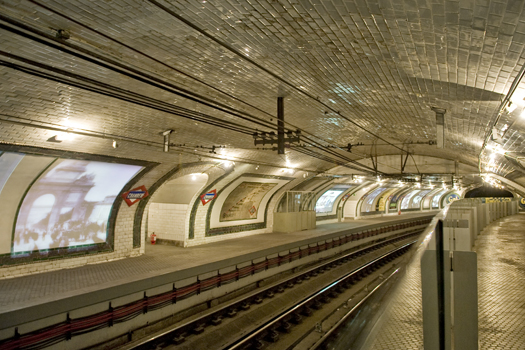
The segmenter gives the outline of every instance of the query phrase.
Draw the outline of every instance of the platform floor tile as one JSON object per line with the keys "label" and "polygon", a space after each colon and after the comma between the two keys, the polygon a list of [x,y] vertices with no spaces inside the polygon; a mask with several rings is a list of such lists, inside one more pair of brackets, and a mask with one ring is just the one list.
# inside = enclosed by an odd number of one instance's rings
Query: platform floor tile
{"label": "platform floor tile", "polygon": [[[478,237],[475,247],[478,257],[478,275],[479,349],[518,350],[525,350],[525,214],[518,214],[497,220],[485,228]],[[387,350],[423,349],[420,268],[413,268],[407,272],[406,278],[398,288],[390,306],[386,310],[379,323],[374,330],[374,338],[367,342],[366,349]]]}
{"label": "platform floor tile", "polygon": [[514,349],[525,350],[525,214],[519,214],[501,219],[490,225],[488,229],[484,230],[476,242],[476,250],[478,254],[478,292],[479,314],[479,349]]}

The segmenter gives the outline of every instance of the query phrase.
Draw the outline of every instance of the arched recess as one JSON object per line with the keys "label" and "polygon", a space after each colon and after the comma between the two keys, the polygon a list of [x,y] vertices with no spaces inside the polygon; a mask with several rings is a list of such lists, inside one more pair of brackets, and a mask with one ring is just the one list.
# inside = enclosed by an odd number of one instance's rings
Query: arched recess
{"label": "arched recess", "polygon": [[376,205],[378,200],[382,195],[384,193],[389,190],[389,187],[385,185],[379,185],[379,186],[362,197],[362,199],[359,211],[361,216],[372,215],[377,214],[376,209]]}
{"label": "arched recess", "polygon": [[389,199],[392,198],[395,193],[401,190],[401,188],[397,187],[391,187],[390,189],[384,192],[378,197],[376,201],[375,206],[379,214],[380,213],[387,213],[388,211],[388,207]]}
{"label": "arched recess", "polygon": [[434,196],[442,190],[442,188],[435,188],[425,195],[425,196],[422,201],[421,208],[423,210],[432,210],[432,200]]}
{"label": "arched recess", "polygon": [[398,213],[397,207],[399,199],[406,193],[409,191],[412,186],[407,187],[406,184],[405,186],[399,187],[397,191],[391,193],[387,200],[386,204],[385,213],[388,214]]}
{"label": "arched recess", "polygon": [[302,204],[305,208],[314,207],[319,197],[319,193],[323,194],[322,193],[333,184],[333,179],[322,177],[312,177],[301,182],[287,191],[283,191],[280,195],[275,208],[275,212],[287,212],[287,192],[311,192],[315,194],[312,197],[308,196],[308,200]]}
{"label": "arched recess", "polygon": [[441,199],[448,191],[450,190],[446,189],[441,189],[441,190],[437,192],[432,196],[431,203],[431,209],[439,209],[443,207],[440,207]]}
{"label": "arched recess", "polygon": [[159,188],[152,197],[147,210],[146,235],[155,233],[160,244],[161,243],[183,246],[186,238],[187,226],[186,219],[192,203],[192,200],[199,191],[205,186],[208,181],[208,175],[201,173],[192,173],[168,181]]}
{"label": "arched recess", "polygon": [[409,205],[409,210],[415,211],[419,211],[422,210],[422,202],[425,196],[426,196],[432,191],[431,187],[430,189],[424,189],[420,191],[414,196],[413,197]]}
{"label": "arched recess", "polygon": [[398,208],[399,210],[399,207],[402,212],[409,211],[411,210],[410,207],[413,197],[417,195],[421,190],[422,189],[417,189],[411,188],[413,189],[405,194],[404,194],[403,198],[400,198],[400,207],[398,204]]}
{"label": "arched recess", "polygon": [[[74,259],[93,252],[110,254],[119,249],[119,253],[128,248],[120,245],[116,248],[115,232],[119,230],[116,222],[123,199],[121,194],[131,189],[132,185],[159,164],[128,159],[31,147],[7,145],[0,145],[0,197],[2,217],[0,221],[0,265],[10,265],[26,263],[41,263],[36,269],[44,269],[45,259],[70,258]],[[78,259],[71,266],[86,264]]]}
{"label": "arched recess", "polygon": [[377,187],[377,184],[372,184],[369,182],[365,183],[347,199],[346,199],[343,211],[344,218],[355,218],[359,216],[359,205],[361,201],[363,196]]}
{"label": "arched recess", "polygon": [[403,199],[406,194],[413,190],[413,186],[408,186],[410,187],[403,187],[390,198],[388,202],[388,208],[387,213],[398,213],[400,209],[401,203]]}

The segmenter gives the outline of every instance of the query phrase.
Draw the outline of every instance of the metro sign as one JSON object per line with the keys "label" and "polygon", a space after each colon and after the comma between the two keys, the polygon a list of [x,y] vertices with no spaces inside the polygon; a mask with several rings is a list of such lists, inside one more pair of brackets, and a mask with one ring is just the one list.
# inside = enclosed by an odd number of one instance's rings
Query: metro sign
{"label": "metro sign", "polygon": [[201,201],[203,205],[205,205],[216,197],[217,193],[216,194],[216,189],[213,190],[208,192],[200,196]]}
{"label": "metro sign", "polygon": [[122,197],[128,205],[129,206],[131,206],[140,200],[146,198],[149,194],[145,186],[144,185],[139,187],[138,187],[131,190],[123,194],[122,193]]}

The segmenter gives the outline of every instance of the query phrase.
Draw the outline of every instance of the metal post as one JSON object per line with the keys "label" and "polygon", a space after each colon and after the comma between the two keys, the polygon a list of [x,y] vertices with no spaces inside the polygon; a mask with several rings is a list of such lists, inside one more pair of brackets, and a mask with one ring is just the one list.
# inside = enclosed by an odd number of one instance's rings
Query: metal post
{"label": "metal post", "polygon": [[437,278],[438,313],[439,339],[439,350],[445,350],[445,298],[444,255],[443,248],[444,250],[443,235],[443,223],[440,219],[436,226],[435,232],[436,246],[436,256]]}
{"label": "metal post", "polygon": [[445,109],[433,107],[431,108],[436,114],[436,131],[437,129],[436,138],[437,148],[444,148],[445,137],[444,122],[444,114],[446,113],[446,109]]}
{"label": "metal post", "polygon": [[284,102],[283,97],[278,97],[277,104],[277,113],[278,121],[277,128],[278,134],[277,133],[278,138],[277,141],[278,154],[285,154],[284,147]]}

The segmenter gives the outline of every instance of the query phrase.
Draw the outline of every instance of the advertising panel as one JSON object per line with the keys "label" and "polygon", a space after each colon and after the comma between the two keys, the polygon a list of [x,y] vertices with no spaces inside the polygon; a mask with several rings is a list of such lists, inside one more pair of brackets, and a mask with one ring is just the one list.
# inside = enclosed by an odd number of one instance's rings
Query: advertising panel
{"label": "advertising panel", "polygon": [[[44,157],[50,159],[50,165],[43,169],[35,169],[35,173],[39,175],[29,184],[17,189],[26,193],[20,196],[21,202],[16,214],[16,221],[12,241],[12,252],[16,253],[93,244],[105,242],[107,237],[107,226],[113,203],[125,184],[144,167],[140,166],[93,161]],[[2,164],[12,165],[1,169],[0,178],[2,187],[9,180],[13,180],[10,184],[17,184],[16,179],[6,179],[10,173],[15,177],[17,164],[25,157],[22,153],[13,158],[9,153],[4,153],[0,158]]]}

